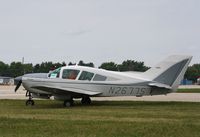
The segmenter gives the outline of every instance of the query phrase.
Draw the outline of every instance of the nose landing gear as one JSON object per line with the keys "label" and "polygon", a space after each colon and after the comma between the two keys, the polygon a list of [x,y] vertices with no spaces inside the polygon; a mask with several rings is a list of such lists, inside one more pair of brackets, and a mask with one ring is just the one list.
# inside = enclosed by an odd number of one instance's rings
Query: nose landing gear
{"label": "nose landing gear", "polygon": [[26,106],[34,106],[35,103],[34,102],[32,99],[32,96],[30,92],[28,91],[27,90],[26,97],[30,97],[29,98],[26,102]]}

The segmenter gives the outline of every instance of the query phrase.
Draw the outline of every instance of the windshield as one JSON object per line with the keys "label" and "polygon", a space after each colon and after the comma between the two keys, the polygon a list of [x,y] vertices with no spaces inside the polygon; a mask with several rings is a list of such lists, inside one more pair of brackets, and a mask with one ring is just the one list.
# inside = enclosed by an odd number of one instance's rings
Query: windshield
{"label": "windshield", "polygon": [[48,78],[59,78],[60,74],[60,72],[61,68],[59,68],[55,70],[51,72],[50,72],[48,76],[50,77]]}

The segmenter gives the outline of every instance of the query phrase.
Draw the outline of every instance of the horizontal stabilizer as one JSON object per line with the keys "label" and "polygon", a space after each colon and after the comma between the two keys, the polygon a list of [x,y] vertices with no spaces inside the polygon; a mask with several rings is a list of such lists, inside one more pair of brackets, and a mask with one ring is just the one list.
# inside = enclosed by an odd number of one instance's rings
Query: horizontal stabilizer
{"label": "horizontal stabilizer", "polygon": [[168,89],[172,89],[173,88],[168,85],[160,83],[149,83],[148,85],[152,87],[155,87]]}

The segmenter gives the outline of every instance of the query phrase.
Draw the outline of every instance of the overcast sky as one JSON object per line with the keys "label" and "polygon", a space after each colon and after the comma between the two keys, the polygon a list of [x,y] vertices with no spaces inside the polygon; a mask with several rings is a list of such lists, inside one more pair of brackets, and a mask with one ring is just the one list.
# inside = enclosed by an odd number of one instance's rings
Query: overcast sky
{"label": "overcast sky", "polygon": [[139,61],[144,61],[146,65],[152,66],[159,61],[172,54],[185,54],[194,56],[192,63],[200,63],[200,0],[0,0],[0,60],[9,63],[12,61],[21,61],[25,56],[25,63],[39,63],[46,61],[60,62],[65,61],[67,64],[69,61],[76,62],[82,60],[85,62],[93,62],[97,68],[102,62],[111,61],[118,63],[127,59],[133,59]]}

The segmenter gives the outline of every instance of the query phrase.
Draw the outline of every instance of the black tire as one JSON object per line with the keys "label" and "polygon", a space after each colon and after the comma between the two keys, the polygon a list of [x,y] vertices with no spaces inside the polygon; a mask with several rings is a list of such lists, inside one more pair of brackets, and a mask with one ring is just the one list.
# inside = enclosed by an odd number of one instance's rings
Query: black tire
{"label": "black tire", "polygon": [[26,106],[34,106],[34,104],[35,104],[33,100],[27,100],[26,102]]}
{"label": "black tire", "polygon": [[84,104],[82,105],[86,104],[85,98],[82,98],[81,100],[81,104]]}
{"label": "black tire", "polygon": [[91,104],[91,100],[90,97],[83,97],[81,101],[81,102],[83,105],[87,105]]}
{"label": "black tire", "polygon": [[88,106],[89,105],[91,104],[91,100],[90,97],[88,97],[86,103],[87,101]]}
{"label": "black tire", "polygon": [[73,106],[74,102],[73,100],[67,100],[65,101],[64,102],[64,107],[70,108],[69,107]]}

